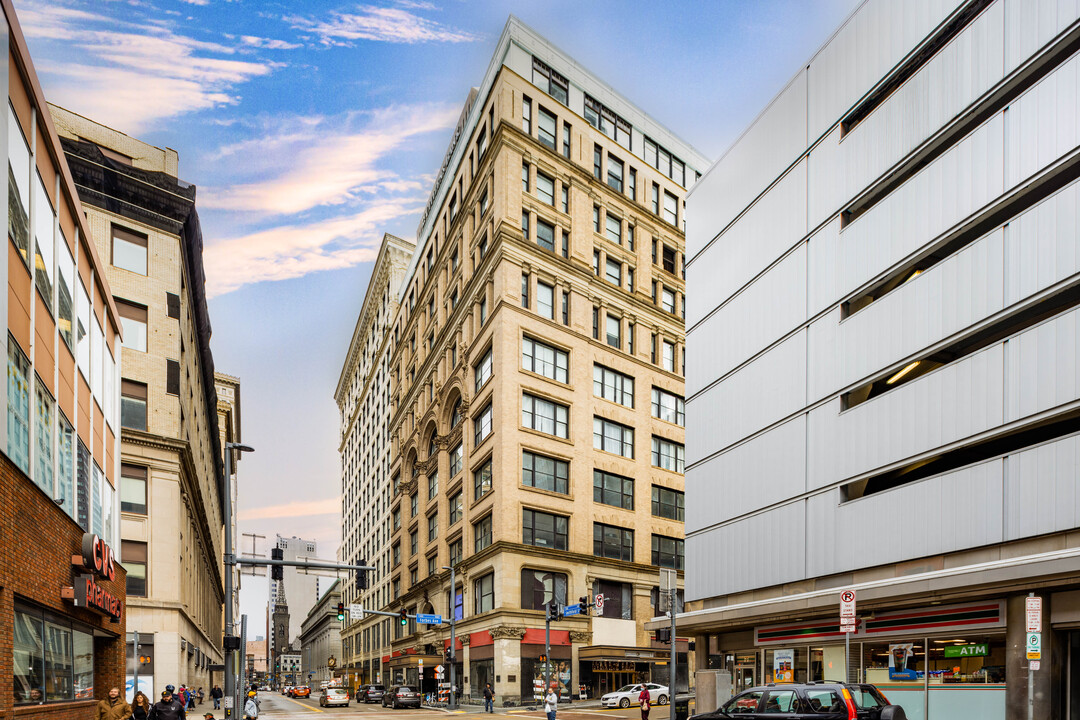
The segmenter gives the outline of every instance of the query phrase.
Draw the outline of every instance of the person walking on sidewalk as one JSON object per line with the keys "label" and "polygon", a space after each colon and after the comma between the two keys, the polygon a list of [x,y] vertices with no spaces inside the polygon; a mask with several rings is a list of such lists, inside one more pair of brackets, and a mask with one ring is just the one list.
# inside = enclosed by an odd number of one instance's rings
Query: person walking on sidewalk
{"label": "person walking on sidewalk", "polygon": [[485,713],[493,713],[493,704],[494,694],[490,683],[487,683],[483,691],[483,697],[484,701]]}
{"label": "person walking on sidewalk", "polygon": [[641,692],[638,699],[639,699],[641,710],[641,716],[642,720],[649,720],[649,715],[651,707],[651,696],[647,685],[643,684]]}
{"label": "person walking on sidewalk", "polygon": [[549,688],[545,698],[544,707],[547,716],[547,720],[556,720],[556,714],[558,698],[553,688]]}
{"label": "person walking on sidewalk", "polygon": [[219,686],[215,685],[210,692],[210,696],[213,701],[213,705],[214,709],[220,709],[220,701],[223,696],[223,692]]}
{"label": "person walking on sidewalk", "polygon": [[149,720],[186,720],[186,712],[184,706],[173,693],[175,689],[173,685],[167,685],[161,696],[161,699],[152,706],[149,716]]}
{"label": "person walking on sidewalk", "polygon": [[97,720],[127,720],[132,716],[132,712],[131,708],[124,698],[121,697],[118,688],[114,687],[109,690],[107,699],[99,701],[96,716]]}
{"label": "person walking on sidewalk", "polygon": [[152,704],[147,696],[141,690],[136,692],[131,703],[133,720],[148,720]]}
{"label": "person walking on sidewalk", "polygon": [[244,714],[245,720],[257,720],[259,712],[258,706],[255,700],[255,692],[252,691],[248,693],[248,697],[244,707]]}

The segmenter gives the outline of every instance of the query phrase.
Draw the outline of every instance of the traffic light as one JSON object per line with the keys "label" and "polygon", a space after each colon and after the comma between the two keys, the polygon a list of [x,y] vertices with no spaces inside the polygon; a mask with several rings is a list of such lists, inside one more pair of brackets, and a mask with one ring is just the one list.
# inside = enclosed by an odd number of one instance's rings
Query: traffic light
{"label": "traffic light", "polygon": [[445,662],[450,663],[454,662],[454,658],[452,648],[448,646],[444,652],[444,658]]}
{"label": "traffic light", "polygon": [[545,654],[541,654],[539,657],[539,662],[542,664],[547,663],[549,657]]}
{"label": "traffic light", "polygon": [[[367,570],[357,570],[355,581],[356,590],[360,591],[368,589],[368,585]],[[365,559],[361,559],[358,564],[363,565],[367,564]]]}
{"label": "traffic light", "polygon": [[549,621],[558,621],[562,619],[561,606],[556,603],[549,603],[545,605],[547,610],[546,619]]}
{"label": "traffic light", "polygon": [[656,641],[664,643],[671,643],[671,628],[658,628],[656,631]]}
{"label": "traffic light", "polygon": [[579,596],[579,603],[581,610],[581,614],[588,614],[588,612],[590,605],[588,596]]}
{"label": "traffic light", "polygon": [[405,608],[401,608],[399,611],[399,619],[400,625],[404,627],[408,625],[408,619],[407,612]]}
{"label": "traffic light", "polygon": [[[271,578],[274,580],[283,581],[283,566],[277,565],[273,565],[271,568]],[[283,549],[275,547],[271,551],[271,558],[274,560],[283,560]]]}
{"label": "traffic light", "polygon": [[344,621],[345,617],[345,606],[343,602],[339,602],[337,605],[337,617],[338,621]]}

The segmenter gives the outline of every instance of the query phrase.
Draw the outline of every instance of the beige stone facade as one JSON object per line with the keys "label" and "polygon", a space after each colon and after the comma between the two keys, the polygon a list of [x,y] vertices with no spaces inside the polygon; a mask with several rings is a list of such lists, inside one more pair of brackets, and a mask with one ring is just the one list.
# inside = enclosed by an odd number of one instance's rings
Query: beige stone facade
{"label": "beige stone facade", "polygon": [[[87,218],[124,323],[121,435],[121,559],[128,571],[128,630],[153,636],[153,693],[159,692],[166,684],[211,687],[222,675],[212,676],[210,666],[223,663],[222,466],[209,330],[201,281],[201,257],[192,257],[198,219],[193,219],[194,188],[177,180],[177,152],[153,147],[58,107],[49,107],[76,177],[84,167],[109,175],[115,184],[98,188],[79,186]],[[118,234],[145,248],[145,265],[132,271],[116,238]],[[132,196],[146,200],[146,207],[131,203]],[[111,186],[119,197],[106,193]]]}
{"label": "beige stone facade", "polygon": [[[659,613],[654,604],[660,566],[681,568],[682,554],[683,240],[682,196],[704,159],[615,92],[512,17],[479,94],[471,95],[425,216],[394,332],[392,388],[391,610],[438,613],[448,620],[457,604],[457,683],[473,698],[491,681],[499,703],[530,701],[541,670],[545,601],[576,605],[579,596],[607,596],[603,615],[571,617],[552,624],[551,660],[561,695],[576,697],[583,684],[594,695],[647,676],[666,684],[668,646],[655,643],[642,624]],[[449,624],[430,628],[394,623],[392,654],[384,659],[383,682],[418,681],[419,664],[437,665],[449,643]],[[457,570],[456,604],[450,596],[450,564]],[[664,173],[658,170],[657,150],[668,155]],[[685,164],[674,180],[671,156]]]}

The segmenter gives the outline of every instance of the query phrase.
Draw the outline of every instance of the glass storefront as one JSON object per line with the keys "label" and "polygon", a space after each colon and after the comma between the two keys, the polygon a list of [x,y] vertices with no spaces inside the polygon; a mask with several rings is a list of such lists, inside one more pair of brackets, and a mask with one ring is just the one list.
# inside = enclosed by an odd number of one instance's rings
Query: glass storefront
{"label": "glass storefront", "polygon": [[495,688],[494,662],[493,658],[479,660],[470,660],[470,666],[469,679],[470,695],[474,698],[481,698],[486,684],[490,683]]}
{"label": "glass storefront", "polygon": [[16,705],[37,704],[94,698],[94,641],[92,631],[61,616],[30,607],[17,605],[14,614],[13,655],[14,683],[14,701]]}

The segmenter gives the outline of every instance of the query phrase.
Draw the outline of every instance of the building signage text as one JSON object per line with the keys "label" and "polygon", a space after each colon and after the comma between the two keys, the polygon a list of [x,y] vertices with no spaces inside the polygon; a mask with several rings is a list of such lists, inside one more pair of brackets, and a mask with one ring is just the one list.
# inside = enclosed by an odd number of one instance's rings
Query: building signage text
{"label": "building signage text", "polygon": [[110,591],[97,583],[96,578],[88,573],[76,577],[74,589],[74,604],[78,607],[84,607],[96,610],[116,620],[122,615],[123,607],[122,601]]}

